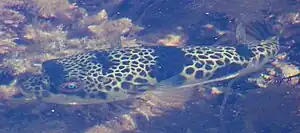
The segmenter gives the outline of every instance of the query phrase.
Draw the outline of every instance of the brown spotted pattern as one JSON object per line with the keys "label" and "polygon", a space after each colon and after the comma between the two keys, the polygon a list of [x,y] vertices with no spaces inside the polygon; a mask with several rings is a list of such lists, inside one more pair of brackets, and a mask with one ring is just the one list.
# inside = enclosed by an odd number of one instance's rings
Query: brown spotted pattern
{"label": "brown spotted pattern", "polygon": [[187,56],[193,59],[193,64],[185,66],[183,71],[181,73],[182,76],[186,77],[187,80],[189,80],[208,79],[216,70],[225,66],[229,64],[235,63],[241,65],[241,66],[249,62],[243,57],[239,55],[234,47],[225,47],[219,46],[217,47],[197,47],[185,48],[184,51],[186,52],[186,56]]}
{"label": "brown spotted pattern", "polygon": [[[26,96],[39,97],[45,97],[55,95],[52,91],[64,82],[73,81],[80,81],[83,85],[83,92],[79,94],[65,94],[68,96],[75,96],[84,99],[94,99],[100,97],[100,99],[109,101],[127,98],[129,96],[133,93],[139,93],[154,86],[159,82],[156,77],[150,74],[153,69],[158,69],[165,66],[157,66],[158,62],[167,57],[160,57],[155,48],[149,47],[137,47],[135,48],[125,48],[102,51],[98,51],[88,52],[59,59],[53,60],[55,67],[59,66],[62,77],[59,77],[64,80],[55,81],[54,77],[49,79],[50,74],[43,70],[42,75],[36,75],[21,82],[23,92]],[[198,46],[179,48],[176,50],[182,52],[185,60],[190,61],[189,63],[183,64],[182,69],[176,74],[182,76],[186,80],[195,80],[212,78],[219,70],[233,64],[240,66],[244,66],[254,61],[258,61],[262,58],[273,56],[278,50],[278,41],[274,38],[269,40],[260,42],[262,43],[254,45],[245,48],[254,56],[244,55],[238,51],[240,50],[236,47],[224,46],[220,46],[208,47]],[[229,70],[226,74],[230,74]],[[106,97],[102,97],[104,93]],[[63,94],[59,92],[55,92],[56,93]],[[163,49],[167,50],[168,48]]]}
{"label": "brown spotted pattern", "polygon": [[266,40],[262,40],[260,44],[250,46],[251,51],[254,53],[255,57],[253,59],[252,57],[252,62],[257,62],[263,60],[263,59],[271,57],[275,55],[275,53],[276,55],[279,49],[279,46],[278,37],[271,37],[270,39]]}

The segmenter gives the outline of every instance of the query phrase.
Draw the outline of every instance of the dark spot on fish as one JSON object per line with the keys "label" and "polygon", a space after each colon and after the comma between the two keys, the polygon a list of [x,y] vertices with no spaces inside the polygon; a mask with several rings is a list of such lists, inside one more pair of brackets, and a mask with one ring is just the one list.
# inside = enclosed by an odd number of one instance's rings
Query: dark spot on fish
{"label": "dark spot on fish", "polygon": [[105,86],[105,90],[109,91],[113,88],[112,87],[108,85],[109,86]]}
{"label": "dark spot on fish", "polygon": [[125,52],[124,51],[124,55],[127,56],[131,56],[131,53]]}
{"label": "dark spot on fish", "polygon": [[139,67],[144,68],[146,66],[143,64],[139,64]]}
{"label": "dark spot on fish", "polygon": [[98,67],[97,66],[93,66],[92,69],[97,69]]}
{"label": "dark spot on fish", "polygon": [[205,50],[209,50],[210,49],[206,47],[202,47],[202,50],[207,51]]}
{"label": "dark spot on fish", "polygon": [[88,81],[83,82],[86,84],[90,84],[90,82]]}
{"label": "dark spot on fish", "polygon": [[224,62],[225,60],[225,64],[229,64],[230,63],[230,59],[226,58],[225,58]]}
{"label": "dark spot on fish", "polygon": [[96,85],[94,83],[90,83],[92,84],[88,85],[89,88],[92,88]]}
{"label": "dark spot on fish", "polygon": [[203,59],[208,59],[208,57],[204,55],[198,55],[198,58]]}
{"label": "dark spot on fish", "polygon": [[198,62],[195,64],[195,67],[200,68],[202,68],[204,64],[204,62],[202,61]]}
{"label": "dark spot on fish", "polygon": [[203,78],[203,71],[202,70],[198,70],[196,73],[195,78],[198,79]]}
{"label": "dark spot on fish", "polygon": [[140,78],[136,78],[135,81],[135,82],[140,83],[146,83],[149,82],[145,79]]}
{"label": "dark spot on fish", "polygon": [[210,55],[209,57],[213,59],[219,59],[219,57],[215,55]]}
{"label": "dark spot on fish", "polygon": [[122,64],[127,65],[129,65],[129,61],[123,61]]}
{"label": "dark spot on fish", "polygon": [[119,66],[119,69],[124,69],[126,67],[124,66]]}
{"label": "dark spot on fish", "polygon": [[198,59],[194,54],[192,57],[192,60],[198,60]]}
{"label": "dark spot on fish", "polygon": [[214,62],[210,60],[206,60],[206,63],[209,65],[214,65]]}
{"label": "dark spot on fish", "polygon": [[150,56],[146,56],[144,57],[148,60],[152,60],[154,59]]}
{"label": "dark spot on fish", "polygon": [[123,75],[120,73],[115,73],[115,76],[121,77]]}
{"label": "dark spot on fish", "polygon": [[[129,57],[125,56],[124,56],[120,58],[122,59],[120,60],[129,60]],[[119,63],[119,60],[118,61]]]}
{"label": "dark spot on fish", "polygon": [[120,88],[118,87],[114,87],[114,91],[117,92],[121,91],[120,90]]}
{"label": "dark spot on fish", "polygon": [[188,58],[192,58],[192,55],[189,54],[185,56]]}
{"label": "dark spot on fish", "polygon": [[220,57],[218,58],[223,58],[223,55],[220,53],[216,53],[213,55]]}
{"label": "dark spot on fish", "polygon": [[141,58],[137,60],[140,62],[144,62],[146,60],[142,58]]}
{"label": "dark spot on fish", "polygon": [[128,82],[122,82],[121,85],[122,89],[127,90],[131,88],[132,84]]}
{"label": "dark spot on fish", "polygon": [[142,76],[147,76],[145,71],[141,71],[140,74]]}
{"label": "dark spot on fish", "polygon": [[122,76],[118,77],[116,77],[116,79],[119,83],[122,79],[120,77]]}
{"label": "dark spot on fish", "polygon": [[41,90],[41,88],[39,87],[34,87],[34,90],[39,91],[37,90]]}
{"label": "dark spot on fish", "polygon": [[93,77],[97,77],[99,75],[97,73],[93,73],[92,75]]}
{"label": "dark spot on fish", "polygon": [[[37,91],[36,91],[33,93],[37,96],[38,96],[41,94]],[[39,98],[40,98],[41,97],[39,97]]]}
{"label": "dark spot on fish", "polygon": [[133,79],[133,76],[132,75],[128,75],[126,78],[126,80],[130,80],[129,81]]}
{"label": "dark spot on fish", "polygon": [[114,54],[115,58],[120,58],[121,56],[121,54],[115,54],[115,56]]}
{"label": "dark spot on fish", "polygon": [[193,50],[192,49],[188,49],[187,52],[189,53],[193,53]]}
{"label": "dark spot on fish", "polygon": [[112,82],[112,79],[107,77],[106,76],[104,82],[102,81],[104,84],[108,84],[108,83]]}
{"label": "dark spot on fish", "polygon": [[131,56],[132,61],[133,60],[138,58],[139,57],[135,54]]}
{"label": "dark spot on fish", "polygon": [[121,60],[115,59],[110,60],[115,63],[119,62]]}
{"label": "dark spot on fish", "polygon": [[87,80],[91,82],[93,82],[93,79],[91,77],[87,77]]}
{"label": "dark spot on fish", "polygon": [[98,84],[97,87],[97,89],[103,89],[101,84]]}
{"label": "dark spot on fish", "polygon": [[113,73],[113,70],[109,70],[107,71],[105,72],[107,73]]}
{"label": "dark spot on fish", "polygon": [[207,70],[212,70],[212,66],[207,64],[205,66],[206,71]]}
{"label": "dark spot on fish", "polygon": [[150,71],[151,70],[151,66],[150,65],[146,65],[146,71]]}
{"label": "dark spot on fish", "polygon": [[144,63],[147,64],[151,62],[149,60],[145,60]]}
{"label": "dark spot on fish", "polygon": [[32,81],[29,82],[31,82],[29,86],[33,86],[37,85],[37,83]]}
{"label": "dark spot on fish", "polygon": [[224,62],[219,60],[218,61],[217,59],[216,64],[220,66],[224,65]]}
{"label": "dark spot on fish", "polygon": [[[203,54],[203,51],[199,50],[198,49],[196,53],[199,54]],[[192,53],[191,51],[190,53]]]}
{"label": "dark spot on fish", "polygon": [[131,63],[136,65],[140,63],[137,61],[131,61],[133,62]]}
{"label": "dark spot on fish", "polygon": [[191,67],[190,67],[186,69],[186,73],[190,75],[190,74],[194,73],[195,70]]}
{"label": "dark spot on fish", "polygon": [[206,54],[213,54],[215,52],[210,51],[206,51]]}
{"label": "dark spot on fish", "polygon": [[243,62],[244,61],[246,60],[244,58],[240,56],[239,59],[239,60]]}
{"label": "dark spot on fish", "polygon": [[141,72],[143,70],[140,68],[135,69],[138,71],[136,72]]}
{"label": "dark spot on fish", "polygon": [[131,72],[130,71],[130,69],[128,68],[126,68],[120,72],[125,73]]}
{"label": "dark spot on fish", "polygon": [[229,58],[232,58],[232,55],[226,52],[226,53],[223,54],[225,55]]}
{"label": "dark spot on fish", "polygon": [[264,52],[265,50],[266,49],[259,47],[261,48],[258,48],[259,53],[260,52]]}
{"label": "dark spot on fish", "polygon": [[233,59],[237,61],[239,61],[239,58],[236,56],[234,56]]}

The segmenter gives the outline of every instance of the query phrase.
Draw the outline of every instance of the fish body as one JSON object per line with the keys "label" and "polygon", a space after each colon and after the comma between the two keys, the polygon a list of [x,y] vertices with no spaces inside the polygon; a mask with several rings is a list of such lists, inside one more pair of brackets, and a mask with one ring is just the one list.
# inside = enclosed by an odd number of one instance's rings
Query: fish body
{"label": "fish body", "polygon": [[272,37],[255,44],[231,46],[187,46],[183,47],[161,46],[146,46],[126,48],[117,48],[98,51],[92,51],[57,59],[45,61],[42,65],[42,70],[41,74],[31,76],[20,82],[21,91],[24,96],[56,103],[67,103],[71,104],[98,103],[107,102],[126,99],[148,91],[155,90],[162,86],[166,86],[170,89],[195,83],[223,80],[236,77],[244,70],[251,65],[256,65],[273,56],[277,53],[279,48],[277,37]]}

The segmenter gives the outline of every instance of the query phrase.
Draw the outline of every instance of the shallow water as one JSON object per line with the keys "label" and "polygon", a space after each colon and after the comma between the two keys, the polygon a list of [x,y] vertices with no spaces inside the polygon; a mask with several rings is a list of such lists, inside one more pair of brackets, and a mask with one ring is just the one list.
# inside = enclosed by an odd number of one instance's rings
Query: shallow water
{"label": "shallow water", "polygon": [[[160,45],[157,41],[171,34],[179,35],[183,38],[179,41],[175,41],[175,45],[212,45],[217,43],[223,45],[232,45],[236,43],[234,33],[237,22],[248,22],[254,20],[267,20],[275,23],[280,19],[285,22],[287,29],[281,40],[282,46],[290,46],[287,53],[291,57],[287,61],[299,66],[299,50],[300,42],[297,38],[300,34],[299,17],[293,16],[295,20],[290,20],[289,13],[299,12],[300,6],[298,0],[285,0],[235,1],[176,0],[172,1],[164,0],[144,0],[138,1],[126,0],[98,1],[77,0],[63,1],[60,8],[55,9],[55,2],[49,5],[43,0],[38,0],[33,4],[25,4],[16,0],[0,2],[0,26],[2,40],[18,37],[14,42],[0,42],[0,78],[2,103],[0,107],[0,133],[39,133],[43,132],[64,133],[72,133],[95,132],[96,130],[90,130],[125,113],[134,112],[133,108],[128,108],[131,101],[96,105],[78,105],[74,106],[44,103],[40,101],[34,101],[26,103],[9,101],[6,97],[8,90],[15,88],[8,85],[25,72],[39,73],[39,64],[47,60],[90,50],[111,47],[119,47],[124,45],[118,39],[122,36],[147,42],[151,45]],[[278,133],[287,132],[295,133],[299,132],[299,87],[291,86],[270,87],[262,89],[253,84],[249,83],[245,79],[234,84],[233,88],[243,96],[230,95],[224,110],[223,121],[220,121],[220,106],[223,100],[223,95],[207,97],[196,95],[184,104],[184,110],[167,106],[157,106],[156,109],[164,112],[156,116],[151,116],[148,121],[142,114],[132,115],[137,126],[133,131],[123,129],[125,121],[121,127],[106,123],[105,126],[115,129],[122,128],[124,132],[163,133],[238,133],[242,132],[249,133],[255,132],[260,133]],[[114,21],[126,17],[130,19],[133,24],[145,28],[137,33],[127,21],[123,23]],[[91,17],[84,17],[95,15],[105,8],[108,14],[108,20]],[[90,29],[91,25],[102,26],[103,31]],[[3,50],[5,45],[16,46],[7,52]],[[79,37],[86,36],[86,41]],[[73,6],[67,3],[76,2]],[[31,24],[35,28],[29,28]],[[24,46],[27,50],[21,50]],[[61,28],[56,27],[62,24]],[[97,130],[100,133],[105,131]]]}

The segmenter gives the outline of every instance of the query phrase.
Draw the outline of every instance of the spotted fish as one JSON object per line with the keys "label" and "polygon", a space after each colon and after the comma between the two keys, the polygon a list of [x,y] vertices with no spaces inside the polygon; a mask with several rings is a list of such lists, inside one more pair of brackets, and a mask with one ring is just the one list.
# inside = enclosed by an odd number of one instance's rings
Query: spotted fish
{"label": "spotted fish", "polygon": [[20,81],[21,91],[24,96],[34,99],[39,99],[50,102],[66,104],[80,104],[99,103],[122,100],[142,94],[148,91],[157,90],[161,88],[168,89],[185,86],[191,86],[197,84],[203,84],[218,81],[226,80],[237,77],[241,75],[251,68],[264,63],[267,60],[272,57],[278,52],[279,46],[278,38],[274,36],[256,43],[250,43],[246,45],[228,46],[187,46],[183,47],[161,46],[145,46],[129,48],[118,48],[96,51],[92,51],[66,57],[62,58],[45,61],[42,65],[42,70],[41,74],[35,75]]}

